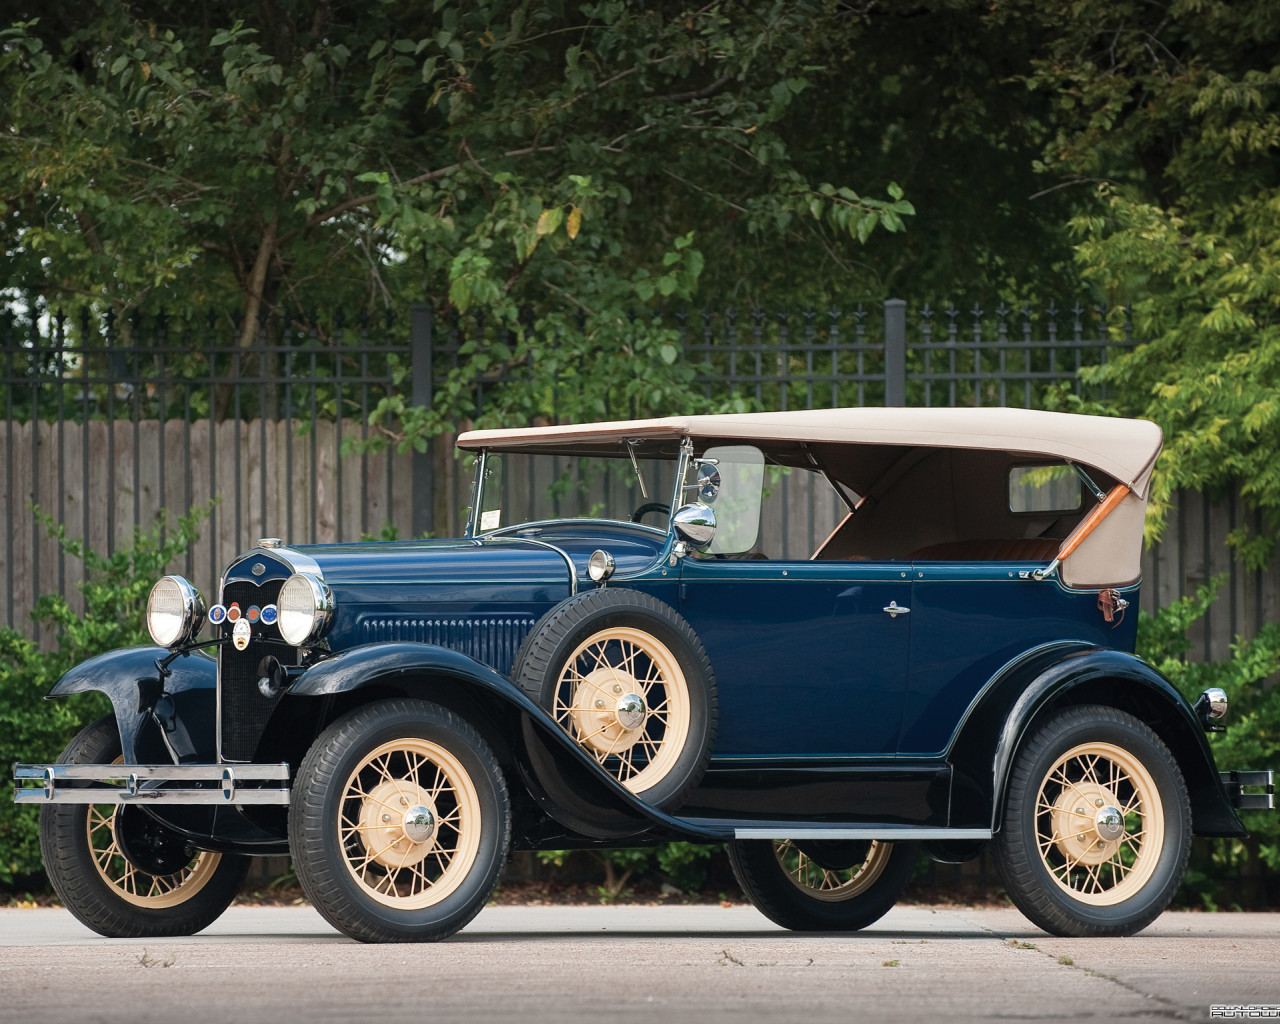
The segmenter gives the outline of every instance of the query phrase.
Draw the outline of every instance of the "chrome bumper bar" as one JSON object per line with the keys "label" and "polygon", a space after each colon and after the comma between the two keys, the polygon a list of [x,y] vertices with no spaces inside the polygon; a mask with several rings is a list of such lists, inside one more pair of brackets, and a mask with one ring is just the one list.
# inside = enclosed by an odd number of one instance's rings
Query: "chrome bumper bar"
{"label": "chrome bumper bar", "polygon": [[[1257,771],[1231,771],[1219,772],[1221,782],[1233,806],[1239,809],[1274,809],[1274,772],[1269,770]],[[1242,791],[1246,788],[1260,789],[1264,792],[1256,793],[1246,793]]]}
{"label": "chrome bumper bar", "polygon": [[[14,803],[124,804],[141,802],[175,804],[286,805],[289,801],[289,764],[268,764],[134,765],[94,764],[14,765]],[[267,782],[283,782],[278,786],[263,786]]]}

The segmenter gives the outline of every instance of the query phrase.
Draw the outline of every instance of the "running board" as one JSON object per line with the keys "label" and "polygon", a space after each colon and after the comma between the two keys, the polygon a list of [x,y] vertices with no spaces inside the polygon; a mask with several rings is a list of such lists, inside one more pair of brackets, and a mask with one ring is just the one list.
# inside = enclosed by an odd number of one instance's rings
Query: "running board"
{"label": "running board", "polygon": [[994,837],[990,828],[957,828],[864,822],[824,822],[781,820],[766,820],[745,824],[742,819],[695,817],[677,819],[692,830],[704,832],[719,831],[727,838],[758,840],[806,839],[823,840],[854,840],[877,839],[886,841],[903,840],[985,840]]}
{"label": "running board", "polygon": [[[290,797],[288,763],[273,764],[128,765],[114,764],[94,764],[14,765],[14,803],[123,804],[134,803],[256,805],[288,805]],[[257,784],[282,781],[284,786],[266,787]],[[174,786],[173,783],[196,783],[192,786]]]}

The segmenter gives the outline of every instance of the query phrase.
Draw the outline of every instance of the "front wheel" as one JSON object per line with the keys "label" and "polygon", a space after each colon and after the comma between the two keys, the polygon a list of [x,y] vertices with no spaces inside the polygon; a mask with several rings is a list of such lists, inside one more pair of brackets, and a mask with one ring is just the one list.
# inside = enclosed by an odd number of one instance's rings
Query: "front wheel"
{"label": "front wheel", "polygon": [[894,904],[909,881],[916,860],[917,844],[874,841],[787,840],[742,840],[729,842],[728,853],[733,872],[749,901],[768,918],[786,929],[808,931],[853,931],[866,927],[882,917]]}
{"label": "front wheel", "polygon": [[[40,810],[40,843],[46,874],[63,904],[85,925],[106,937],[143,938],[194,934],[211,924],[232,903],[250,866],[248,857],[199,850],[133,805],[49,804]],[[71,740],[59,763],[84,764],[111,764],[123,761],[116,720],[109,715],[87,726]]]}
{"label": "front wheel", "polygon": [[1086,706],[1067,709],[1049,721],[1018,753],[1010,776],[1003,825],[995,840],[996,864],[1012,901],[1033,923],[1053,934],[1067,936],[1116,936],[1137,933],[1163,912],[1179,885],[1189,855],[1191,819],[1186,786],[1174,757],[1156,734],[1139,720],[1112,707]]}
{"label": "front wheel", "polygon": [[291,800],[289,830],[291,851],[300,884],[320,913],[339,930],[361,942],[438,941],[462,929],[480,910],[495,886],[510,844],[510,820],[506,783],[491,749],[473,728],[453,712],[422,700],[385,700],[359,708],[332,724],[316,741],[301,764]]}

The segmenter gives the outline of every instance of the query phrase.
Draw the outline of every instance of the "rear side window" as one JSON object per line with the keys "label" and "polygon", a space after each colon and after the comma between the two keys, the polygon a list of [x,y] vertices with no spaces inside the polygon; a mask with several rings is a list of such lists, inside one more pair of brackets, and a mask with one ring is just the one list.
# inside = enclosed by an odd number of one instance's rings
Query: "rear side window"
{"label": "rear side window", "polygon": [[1016,466],[1010,469],[1008,480],[1008,504],[1011,512],[1017,514],[1064,513],[1078,511],[1082,504],[1082,482],[1072,467],[1066,463]]}

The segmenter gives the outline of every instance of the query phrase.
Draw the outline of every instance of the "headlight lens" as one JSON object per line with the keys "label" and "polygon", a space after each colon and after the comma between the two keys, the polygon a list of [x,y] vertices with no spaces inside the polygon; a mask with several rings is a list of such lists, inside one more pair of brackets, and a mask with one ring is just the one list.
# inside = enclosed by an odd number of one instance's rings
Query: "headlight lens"
{"label": "headlight lens", "polygon": [[164,576],[154,585],[149,596],[146,616],[148,629],[154,641],[160,646],[173,647],[192,641],[203,626],[205,617],[205,606],[202,597],[191,583],[179,576]]}
{"label": "headlight lens", "polygon": [[327,627],[333,610],[333,600],[330,590],[321,579],[311,573],[296,573],[285,581],[277,598],[278,618],[278,627],[283,640],[294,646],[301,646],[319,639]]}

